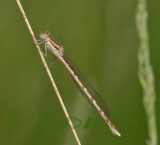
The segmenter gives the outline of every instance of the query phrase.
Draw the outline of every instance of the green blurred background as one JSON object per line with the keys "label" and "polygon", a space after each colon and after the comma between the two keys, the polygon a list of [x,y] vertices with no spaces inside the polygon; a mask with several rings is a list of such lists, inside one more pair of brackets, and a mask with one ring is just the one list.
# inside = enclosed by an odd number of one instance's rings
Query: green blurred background
{"label": "green blurred background", "polygon": [[[44,1],[34,0],[21,0],[23,6],[27,16],[36,35],[38,38],[41,31],[50,30],[52,37],[62,44],[70,57],[82,72],[101,94],[106,101],[110,108],[111,114],[110,118],[122,134],[121,138],[114,136],[110,131],[105,122],[80,93],[69,74],[61,63],[57,62],[51,69],[56,82],[65,104],[76,128],[76,130],[83,145],[139,145],[144,145],[148,137],[147,123],[142,100],[142,90],[137,76],[138,72],[137,52],[139,45],[135,22],[135,13],[137,5],[137,1],[131,0],[114,1],[108,0],[48,0]],[[0,40],[1,44],[0,61],[0,145],[76,145],[76,142],[71,131],[68,126],[63,112],[35,47],[15,0],[0,0]],[[151,58],[151,62],[155,76],[155,80],[157,99],[156,105],[157,113],[157,122],[158,130],[160,133],[160,101],[158,96],[160,95],[160,51],[159,47],[160,31],[159,27],[160,23],[159,15],[160,11],[160,1],[148,1],[149,19],[150,49]],[[47,62],[50,63],[56,59],[48,52]]]}

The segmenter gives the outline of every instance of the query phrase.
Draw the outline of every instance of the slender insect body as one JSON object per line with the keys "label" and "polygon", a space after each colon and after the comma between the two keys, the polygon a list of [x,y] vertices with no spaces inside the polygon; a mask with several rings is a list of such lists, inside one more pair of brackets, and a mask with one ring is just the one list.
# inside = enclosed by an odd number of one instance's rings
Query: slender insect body
{"label": "slender insect body", "polygon": [[45,47],[47,48],[58,58],[61,56],[59,50],[55,47],[52,45],[51,45],[50,41],[46,41],[48,42],[45,42]]}
{"label": "slender insect body", "polygon": [[[92,96],[90,92],[90,90],[91,89],[94,89],[90,84],[90,89],[88,89],[83,85],[83,81],[81,80],[83,78],[81,75],[81,79],[75,74],[78,74],[74,72],[79,72],[77,68],[76,69],[74,65],[74,69],[76,70],[73,70],[73,64],[68,64],[72,62],[68,59],[70,58],[65,58],[64,53],[64,49],[59,43],[54,40],[52,40],[49,36],[50,33],[47,31],[43,33],[41,33],[40,37],[45,43],[45,52],[47,48],[48,49],[63,63],[66,68],[70,73],[82,90],[85,94],[96,109],[102,117],[105,120],[113,134],[118,136],[122,136],[121,135],[116,128],[111,122],[99,105],[96,101]],[[102,102],[105,107],[106,105],[103,100],[104,99],[100,99]],[[96,92],[95,90],[93,91]]]}

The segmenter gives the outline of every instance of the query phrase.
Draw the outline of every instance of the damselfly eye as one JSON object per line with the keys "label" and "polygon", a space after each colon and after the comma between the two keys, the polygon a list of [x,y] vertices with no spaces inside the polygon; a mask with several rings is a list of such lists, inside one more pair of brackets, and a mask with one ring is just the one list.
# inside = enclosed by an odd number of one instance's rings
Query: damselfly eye
{"label": "damselfly eye", "polygon": [[49,36],[50,34],[50,32],[49,31],[45,31],[45,34]]}

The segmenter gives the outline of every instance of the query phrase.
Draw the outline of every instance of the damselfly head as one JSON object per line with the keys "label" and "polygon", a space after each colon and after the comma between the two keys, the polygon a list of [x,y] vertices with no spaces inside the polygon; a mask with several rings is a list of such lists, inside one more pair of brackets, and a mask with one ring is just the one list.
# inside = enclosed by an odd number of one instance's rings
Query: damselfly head
{"label": "damselfly head", "polygon": [[49,38],[50,32],[48,31],[44,31],[46,32],[42,32],[40,35],[40,39],[45,40],[47,40]]}

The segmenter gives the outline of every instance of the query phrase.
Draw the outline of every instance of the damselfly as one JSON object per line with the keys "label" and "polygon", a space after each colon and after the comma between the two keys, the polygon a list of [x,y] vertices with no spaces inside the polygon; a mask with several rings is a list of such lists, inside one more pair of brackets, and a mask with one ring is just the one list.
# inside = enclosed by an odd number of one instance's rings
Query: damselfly
{"label": "damselfly", "polygon": [[107,105],[103,99],[89,82],[80,72],[77,68],[69,58],[64,51],[64,50],[63,46],[51,38],[50,35],[49,31],[46,31],[40,34],[40,36],[41,41],[39,44],[43,43],[44,41],[45,45],[45,53],[43,53],[46,57],[47,55],[47,49],[49,49],[64,65],[74,79],[75,81],[78,85],[82,91],[83,93],[86,97],[91,103],[94,107],[99,113],[106,122],[108,125],[110,129],[114,135],[121,136],[121,135],[119,132],[109,119],[108,117],[110,113],[109,109]]}

